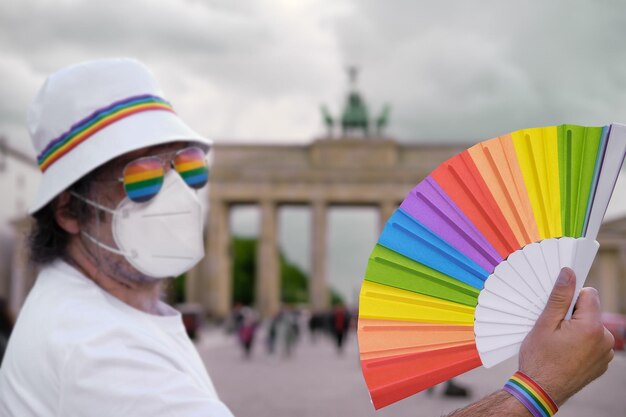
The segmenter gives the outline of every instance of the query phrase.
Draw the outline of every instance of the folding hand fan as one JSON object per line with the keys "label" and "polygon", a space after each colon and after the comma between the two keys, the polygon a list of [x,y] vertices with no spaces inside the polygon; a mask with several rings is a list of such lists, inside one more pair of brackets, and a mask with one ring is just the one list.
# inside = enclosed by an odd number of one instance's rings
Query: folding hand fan
{"label": "folding hand fan", "polygon": [[[370,257],[360,295],[358,335],[362,369],[374,406],[380,408],[479,366],[490,367],[518,353],[521,343],[544,308],[561,267],[570,266],[577,275],[576,297],[586,278],[599,246],[595,241],[626,152],[626,126],[613,124],[605,127],[586,127],[567,125],[522,130],[479,143],[442,164],[412,190],[387,223]],[[567,319],[571,316],[573,301]]]}

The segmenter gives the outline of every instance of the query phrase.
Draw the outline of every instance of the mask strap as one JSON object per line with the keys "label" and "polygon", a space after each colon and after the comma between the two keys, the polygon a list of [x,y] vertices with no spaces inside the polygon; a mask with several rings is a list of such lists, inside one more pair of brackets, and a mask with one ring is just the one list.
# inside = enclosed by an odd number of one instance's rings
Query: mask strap
{"label": "mask strap", "polygon": [[[87,238],[93,243],[99,247],[109,251],[116,254],[129,257],[134,257],[137,255],[133,253],[127,253],[120,250],[112,247],[101,242],[97,239],[88,234],[87,232],[81,231],[81,234]],[[102,210],[111,214],[115,214],[116,210],[111,209],[84,197],[80,195],[73,191],[70,191],[70,194],[77,198],[94,207],[98,209]],[[96,214],[97,228],[99,231],[99,216]]]}
{"label": "mask strap", "polygon": [[96,208],[109,213],[111,214],[115,214],[117,210],[114,210],[99,204],[95,202],[80,195],[73,191],[70,191],[70,194],[75,197]]}
{"label": "mask strap", "polygon": [[103,243],[99,241],[98,240],[87,233],[81,230],[81,234],[86,237],[95,244],[100,247],[111,252],[124,256],[131,255],[127,253],[114,248]]}

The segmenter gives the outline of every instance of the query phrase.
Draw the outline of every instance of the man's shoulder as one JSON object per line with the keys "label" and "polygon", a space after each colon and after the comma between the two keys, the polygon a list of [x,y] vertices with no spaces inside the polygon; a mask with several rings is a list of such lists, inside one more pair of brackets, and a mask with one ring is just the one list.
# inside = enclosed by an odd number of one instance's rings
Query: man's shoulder
{"label": "man's shoulder", "polygon": [[56,263],[45,268],[41,271],[20,315],[34,315],[39,319],[60,321],[59,325],[67,325],[71,323],[81,323],[90,324],[94,322],[101,324],[112,319],[114,315],[119,314],[119,310],[108,300],[104,290],[100,289],[96,284],[76,271],[71,269],[65,264]]}
{"label": "man's shoulder", "polygon": [[[53,394],[58,389],[63,370],[77,348],[97,345],[99,340],[108,340],[110,346],[115,343],[123,344],[135,337],[132,320],[124,316],[112,303],[108,302],[102,290],[85,278],[70,271],[66,272],[51,265],[41,270],[32,289],[20,311],[6,351],[3,363],[3,378],[24,386],[46,385]],[[141,328],[135,323],[134,328]]]}
{"label": "man's shoulder", "polygon": [[120,300],[115,300],[93,282],[65,265],[53,264],[42,270],[18,317],[16,330],[28,334],[29,338],[37,334],[33,342],[37,339],[53,348],[84,342],[110,332],[135,334],[137,329],[143,325],[125,309],[120,307]]}

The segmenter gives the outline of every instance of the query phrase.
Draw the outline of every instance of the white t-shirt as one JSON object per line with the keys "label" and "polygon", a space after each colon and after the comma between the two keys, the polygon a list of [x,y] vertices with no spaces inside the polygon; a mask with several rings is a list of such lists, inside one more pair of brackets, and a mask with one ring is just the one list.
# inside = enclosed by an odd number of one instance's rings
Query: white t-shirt
{"label": "white t-shirt", "polygon": [[182,416],[213,417],[232,416],[231,412],[220,400],[198,354],[185,332],[180,314],[170,307],[172,315],[156,316],[142,312],[113,297],[67,263],[58,261],[42,270],[21,311],[11,337],[0,371],[0,417],[55,417],[124,416],[175,417]]}

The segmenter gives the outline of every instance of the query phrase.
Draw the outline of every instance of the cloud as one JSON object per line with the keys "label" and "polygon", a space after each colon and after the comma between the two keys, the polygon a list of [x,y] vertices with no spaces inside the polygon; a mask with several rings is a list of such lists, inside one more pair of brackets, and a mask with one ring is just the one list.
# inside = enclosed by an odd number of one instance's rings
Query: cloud
{"label": "cloud", "polygon": [[11,145],[25,153],[32,153],[32,147],[28,138],[25,125],[26,115],[26,110],[41,82],[41,77],[30,68],[25,61],[13,55],[3,54],[0,59],[0,97],[5,98],[0,101],[0,136],[4,136],[10,140]]}
{"label": "cloud", "polygon": [[626,33],[622,3],[570,1],[540,2],[480,1],[452,2],[400,1],[393,4],[368,0],[355,3],[355,14],[338,20],[337,31],[343,58],[363,66],[363,88],[375,106],[389,100],[393,105],[391,130],[404,140],[421,141],[474,141],[525,127],[566,123],[603,125],[613,121],[626,121],[625,106],[626,52],[621,46]]}
{"label": "cloud", "polygon": [[[552,2],[472,1],[398,1],[391,4],[373,0],[308,1],[255,0],[246,2],[162,0],[157,8],[150,0],[96,2],[69,0],[8,0],[0,3],[0,47],[20,71],[27,70],[39,83],[50,72],[68,64],[97,57],[127,55],[142,59],[153,69],[177,109],[189,123],[204,134],[222,140],[305,142],[323,133],[318,104],[327,102],[335,115],[341,112],[346,85],[345,66],[355,63],[362,68],[359,84],[374,117],[386,102],[393,104],[389,132],[400,140],[423,142],[471,142],[524,127],[562,123],[603,124],[626,119],[626,53],[621,46],[626,34],[625,16],[621,2],[556,1]],[[0,128],[6,132],[8,115],[23,114],[33,90],[17,71],[2,81],[13,86],[16,102],[0,109]]]}
{"label": "cloud", "polygon": [[318,104],[333,94],[344,81],[335,37],[325,26],[328,19],[346,12],[338,1],[319,8],[315,2],[251,1],[239,6],[227,1],[160,1],[158,8],[149,0],[131,0],[114,2],[11,0],[0,4],[0,46],[15,68],[2,83],[11,85],[18,99],[7,108],[0,109],[0,130],[14,132],[23,121],[6,115],[24,114],[28,103],[35,94],[31,85],[25,85],[19,72],[25,70],[33,74],[36,84],[41,84],[48,73],[74,62],[110,56],[133,56],[145,62],[154,72],[179,113],[198,131],[215,138],[275,141],[308,141],[321,126]]}

